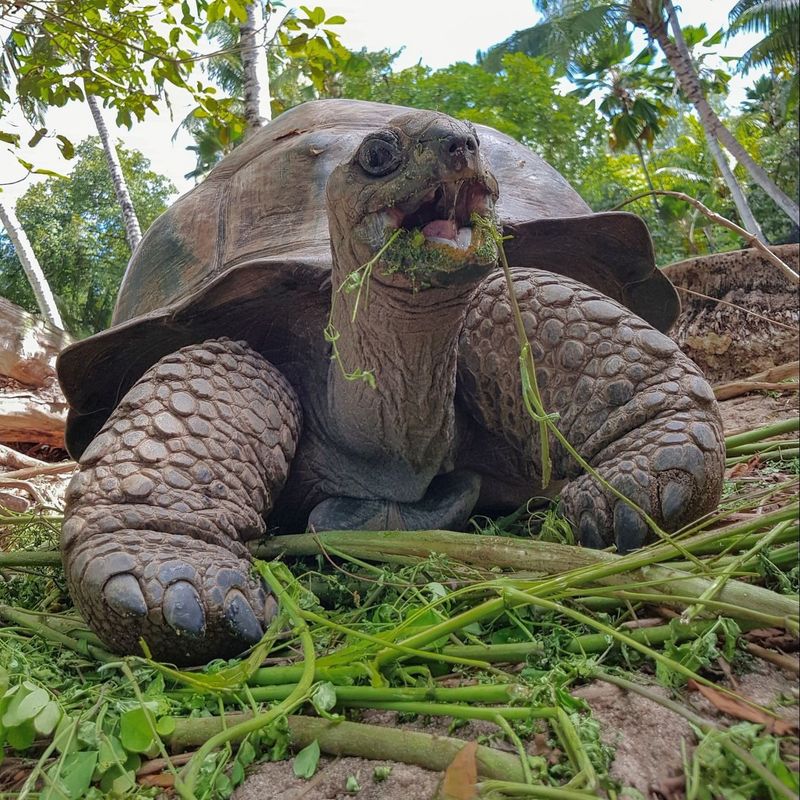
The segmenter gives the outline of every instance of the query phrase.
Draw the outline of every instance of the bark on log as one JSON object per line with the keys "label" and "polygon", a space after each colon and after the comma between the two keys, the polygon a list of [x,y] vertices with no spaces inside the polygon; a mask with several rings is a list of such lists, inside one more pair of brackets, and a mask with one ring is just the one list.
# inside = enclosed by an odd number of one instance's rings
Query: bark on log
{"label": "bark on log", "polygon": [[57,354],[74,340],[66,332],[50,325],[7,300],[0,297],[0,375],[4,375],[24,384],[37,387],[42,385],[49,379],[55,378],[55,361]]}
{"label": "bark on log", "polygon": [[[747,249],[699,257],[669,265],[663,269],[681,295],[683,311],[670,333],[681,349],[703,369],[712,384],[748,378],[754,374],[796,359],[799,350],[797,288],[756,250]],[[800,246],[793,244],[769,248],[797,271],[800,260]]]}
{"label": "bark on log", "polygon": [[33,442],[64,448],[64,431],[67,409],[67,403],[62,399],[22,391],[0,392],[0,443]]}

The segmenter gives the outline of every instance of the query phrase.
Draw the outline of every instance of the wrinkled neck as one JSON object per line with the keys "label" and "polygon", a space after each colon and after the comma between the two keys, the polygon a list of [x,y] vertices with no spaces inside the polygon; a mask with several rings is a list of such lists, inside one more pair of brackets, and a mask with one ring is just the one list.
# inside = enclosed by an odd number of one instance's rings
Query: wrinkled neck
{"label": "wrinkled neck", "polygon": [[[340,363],[332,362],[329,370],[328,401],[344,445],[369,458],[381,456],[407,463],[415,474],[436,475],[451,455],[455,428],[454,403],[456,379],[457,345],[468,301],[475,288],[471,286],[445,289],[437,288],[414,292],[384,285],[373,279],[363,286],[356,316],[352,318],[357,294],[336,291],[344,276],[334,268],[333,323],[340,336],[336,342]],[[375,388],[360,380],[348,380],[342,373],[359,369],[372,371]]]}

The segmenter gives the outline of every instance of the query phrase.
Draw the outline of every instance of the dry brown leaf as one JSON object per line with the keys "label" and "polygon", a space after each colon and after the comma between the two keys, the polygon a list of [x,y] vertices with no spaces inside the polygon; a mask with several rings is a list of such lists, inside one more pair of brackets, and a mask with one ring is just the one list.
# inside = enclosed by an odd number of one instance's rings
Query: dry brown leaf
{"label": "dry brown leaf", "polygon": [[706,699],[720,711],[736,718],[764,725],[767,731],[779,735],[786,735],[798,729],[798,722],[777,718],[755,707],[735,699],[717,689],[699,684],[691,678],[688,682],[689,688],[699,691]]}
{"label": "dry brown leaf", "polygon": [[473,800],[477,795],[477,763],[476,758],[478,744],[472,740],[466,744],[456,755],[446,770],[444,776],[439,794],[439,800]]}
{"label": "dry brown leaf", "polygon": [[172,788],[174,785],[174,775],[167,773],[145,775],[137,779],[141,786],[164,788]]}
{"label": "dry brown leaf", "polygon": [[727,476],[730,480],[739,477],[746,477],[752,475],[760,465],[762,460],[756,455],[747,461],[736,464],[728,470]]}

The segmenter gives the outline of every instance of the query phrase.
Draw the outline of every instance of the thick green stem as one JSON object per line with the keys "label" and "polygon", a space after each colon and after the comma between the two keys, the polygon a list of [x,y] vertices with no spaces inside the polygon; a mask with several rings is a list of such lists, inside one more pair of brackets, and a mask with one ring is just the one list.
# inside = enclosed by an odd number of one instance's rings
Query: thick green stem
{"label": "thick green stem", "polygon": [[[291,745],[295,749],[301,749],[316,740],[323,752],[339,756],[352,756],[378,760],[386,759],[415,765],[435,771],[444,771],[467,743],[463,740],[413,731],[344,721],[336,721],[294,715],[287,717]],[[174,752],[198,746],[220,732],[224,727],[237,731],[230,741],[240,741],[243,735],[239,733],[239,723],[251,718],[250,714],[240,713],[217,717],[176,719],[176,728],[167,741]],[[479,775],[489,778],[522,782],[524,778],[522,767],[517,756],[478,745],[476,757]]]}
{"label": "thick green stem", "polygon": [[795,417],[739,434],[730,436],[725,439],[726,451],[738,446],[748,444],[795,431],[800,430],[800,418]]}
{"label": "thick green stem", "polygon": [[800,445],[800,440],[794,439],[788,440],[757,442],[739,445],[735,447],[726,449],[726,456],[730,458],[742,455],[768,452],[779,449],[784,450],[788,448],[797,449]]}
{"label": "thick green stem", "polygon": [[60,552],[55,550],[51,551],[46,550],[38,551],[34,550],[28,551],[24,550],[0,552],[0,568],[8,568],[21,567],[25,568],[40,567],[62,567],[62,561]]}
{"label": "thick green stem", "polygon": [[[347,704],[361,702],[371,705],[380,702],[387,702],[474,703],[491,704],[506,703],[525,698],[529,693],[525,687],[513,684],[497,685],[482,685],[448,688],[419,687],[389,688],[366,686],[337,686],[336,693],[337,701]],[[258,702],[275,701],[285,699],[293,688],[291,684],[273,686],[254,686],[249,691],[253,699]]]}
{"label": "thick green stem", "polygon": [[[328,543],[349,554],[370,560],[383,561],[396,557],[420,559],[438,553],[476,565],[529,570],[539,574],[557,576],[542,583],[538,589],[542,593],[595,584],[610,586],[621,583],[620,573],[626,573],[625,582],[647,581],[652,589],[664,594],[700,597],[710,584],[709,580],[654,563],[675,554],[671,544],[659,545],[624,556],[618,556],[605,552],[545,542],[442,531],[419,531],[412,533],[401,531],[374,532],[351,531],[281,537],[267,542],[256,551],[262,556],[275,557],[282,553],[290,555],[314,555],[324,551]],[[790,599],[760,587],[729,580],[718,599],[742,609],[744,614],[753,609],[780,618],[796,616],[796,608]],[[746,533],[796,516],[796,504],[752,522],[698,535],[684,545],[690,549],[695,541],[701,545],[713,539]],[[427,641],[426,633],[401,643],[407,647],[418,647],[421,640]],[[502,610],[502,601],[495,600],[496,606],[494,614]],[[437,636],[446,634],[436,625]],[[462,619],[458,617],[443,625],[449,625]],[[453,627],[446,630],[447,635],[459,628]],[[679,602],[674,602],[678,608],[685,607]]]}

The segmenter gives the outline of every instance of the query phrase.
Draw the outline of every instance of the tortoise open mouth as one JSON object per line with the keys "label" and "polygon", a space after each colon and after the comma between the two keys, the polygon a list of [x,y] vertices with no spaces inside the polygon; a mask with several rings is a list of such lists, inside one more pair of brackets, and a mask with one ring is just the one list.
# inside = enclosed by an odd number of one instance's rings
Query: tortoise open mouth
{"label": "tortoise open mouth", "polygon": [[379,213],[384,234],[400,229],[421,232],[425,242],[462,251],[470,250],[473,243],[473,229],[471,220],[474,214],[487,218],[492,216],[494,208],[494,194],[481,180],[472,178],[468,180],[444,181],[424,192],[414,195]]}

